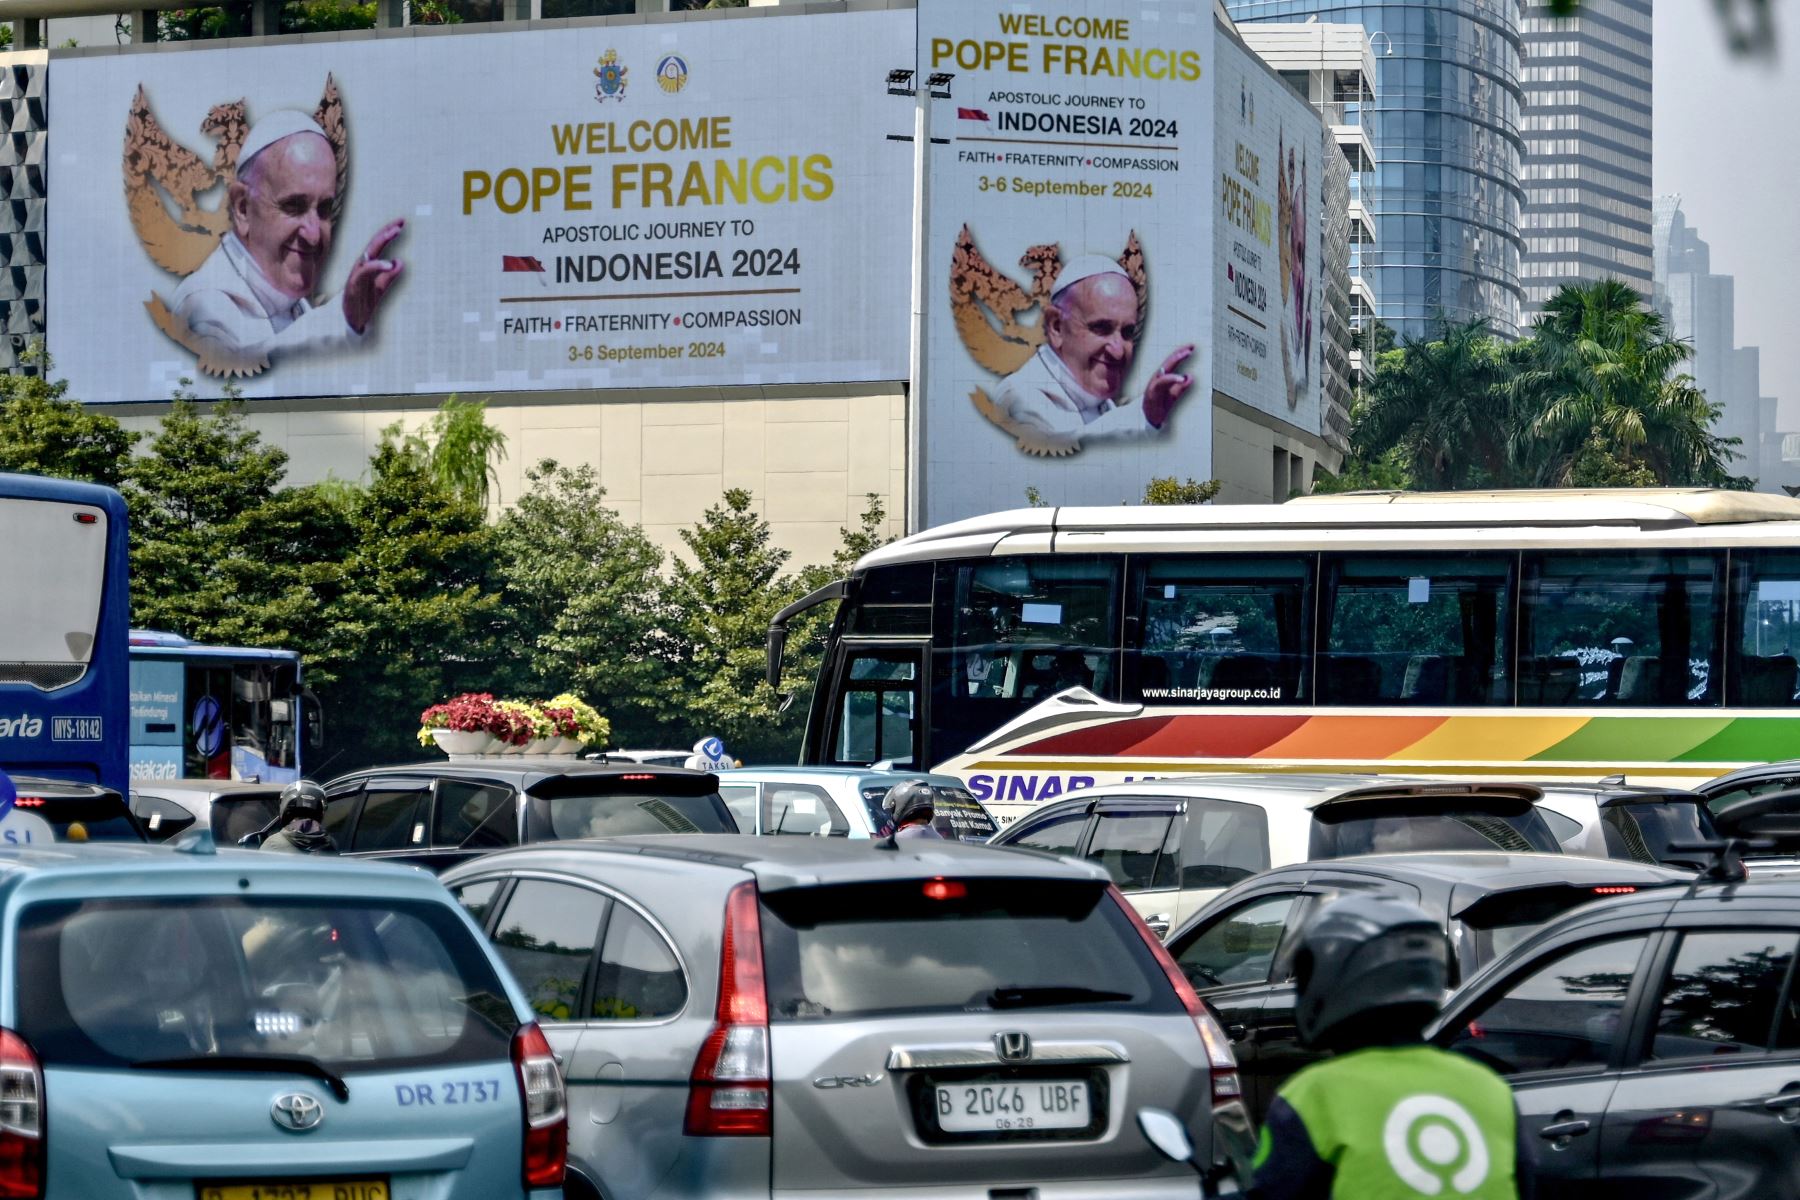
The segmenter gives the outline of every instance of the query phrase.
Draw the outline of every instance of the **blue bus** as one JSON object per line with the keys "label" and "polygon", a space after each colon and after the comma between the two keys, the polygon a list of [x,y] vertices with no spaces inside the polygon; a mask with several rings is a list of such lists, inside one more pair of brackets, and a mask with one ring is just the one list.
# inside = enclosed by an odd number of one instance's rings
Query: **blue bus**
{"label": "blue bus", "polygon": [[210,779],[286,784],[302,777],[303,747],[320,745],[323,729],[316,700],[304,689],[300,656],[291,650],[201,645],[173,633],[147,630],[130,631],[130,774],[132,781]]}
{"label": "blue bus", "polygon": [[12,774],[41,775],[103,785],[124,794],[128,787],[128,566],[126,506],[117,491],[98,485],[15,474],[0,474],[0,769]]}

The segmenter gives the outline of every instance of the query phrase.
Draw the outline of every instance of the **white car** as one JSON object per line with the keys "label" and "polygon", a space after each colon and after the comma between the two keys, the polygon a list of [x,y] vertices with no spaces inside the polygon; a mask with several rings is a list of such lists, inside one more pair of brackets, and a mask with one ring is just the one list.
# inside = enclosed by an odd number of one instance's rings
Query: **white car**
{"label": "white car", "polygon": [[823,767],[758,767],[716,772],[721,794],[743,833],[861,838],[886,836],[892,830],[893,818],[882,806],[889,789],[903,781],[922,780],[934,788],[935,827],[944,838],[968,842],[988,842],[998,826],[957,778],[913,772]]}
{"label": "white car", "polygon": [[1238,774],[1148,780],[1084,790],[1047,805],[1009,825],[992,840],[995,845],[1028,848],[1091,861],[1103,866],[1156,934],[1165,937],[1225,888],[1264,870],[1293,863],[1371,853],[1467,850],[1558,853],[1563,847],[1537,806],[1543,792],[1533,785],[1430,781],[1364,775]]}
{"label": "white car", "polygon": [[1709,856],[1674,848],[1718,837],[1703,795],[1682,790],[1635,787],[1603,782],[1599,783],[1545,783],[1539,807],[1566,852],[1594,857],[1610,858],[1698,869]]}

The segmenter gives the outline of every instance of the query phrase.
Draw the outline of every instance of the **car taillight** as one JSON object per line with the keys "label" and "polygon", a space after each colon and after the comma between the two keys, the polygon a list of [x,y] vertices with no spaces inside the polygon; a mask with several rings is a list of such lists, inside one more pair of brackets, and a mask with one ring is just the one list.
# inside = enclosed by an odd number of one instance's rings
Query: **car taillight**
{"label": "car taillight", "polygon": [[1596,895],[1618,895],[1633,894],[1638,890],[1636,886],[1624,885],[1604,885],[1592,887],[1591,892]]}
{"label": "car taillight", "polygon": [[525,1123],[521,1174],[527,1188],[559,1187],[564,1181],[567,1153],[567,1118],[564,1083],[551,1048],[539,1026],[533,1022],[520,1028],[512,1041],[512,1056],[520,1087]]}
{"label": "car taillight", "polygon": [[737,884],[727,898],[721,955],[719,993],[714,1027],[699,1051],[692,1072],[684,1132],[692,1136],[769,1136],[772,1130],[769,1025],[757,891],[753,881]]}
{"label": "car taillight", "polygon": [[1168,951],[1116,886],[1109,885],[1108,892],[1136,929],[1170,982],[1196,1026],[1209,1060],[1213,1103],[1217,1105],[1242,1099],[1242,1088],[1237,1064],[1228,1038]]}
{"label": "car taillight", "polygon": [[42,1072],[35,1054],[26,1042],[10,1030],[0,1029],[0,1198],[38,1200],[44,1195],[45,1151]]}

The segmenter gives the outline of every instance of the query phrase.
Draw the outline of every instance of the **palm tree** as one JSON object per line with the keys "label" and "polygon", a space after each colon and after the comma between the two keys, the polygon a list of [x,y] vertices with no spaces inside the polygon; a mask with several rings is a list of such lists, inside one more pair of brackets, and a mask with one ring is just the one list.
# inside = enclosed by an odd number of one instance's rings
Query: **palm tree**
{"label": "palm tree", "polygon": [[1400,350],[1381,355],[1377,373],[1354,424],[1352,439],[1364,456],[1374,460],[1395,447],[1415,486],[1430,490],[1510,485],[1514,482],[1507,419],[1506,350],[1491,334],[1484,319],[1445,324],[1437,341],[1406,337]]}
{"label": "palm tree", "polygon": [[1737,439],[1718,437],[1711,429],[1720,412],[1679,368],[1693,355],[1689,343],[1669,337],[1662,315],[1645,307],[1629,286],[1616,279],[1562,288],[1549,300],[1528,341],[1517,348],[1517,369],[1505,390],[1517,410],[1532,415],[1518,426],[1512,454],[1534,484],[1553,487],[1596,477],[1674,485],[1739,486],[1728,469]]}

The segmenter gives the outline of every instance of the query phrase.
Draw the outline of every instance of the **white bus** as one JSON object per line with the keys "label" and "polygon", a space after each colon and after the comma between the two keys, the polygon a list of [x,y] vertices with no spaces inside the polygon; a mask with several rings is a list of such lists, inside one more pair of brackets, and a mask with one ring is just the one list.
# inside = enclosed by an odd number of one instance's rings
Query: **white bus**
{"label": "white bus", "polygon": [[1135,778],[1215,771],[1382,771],[1421,775],[1591,780],[1613,775],[1682,786],[1749,763],[1800,755],[1800,500],[1693,488],[1436,494],[1374,493],[1302,498],[1277,506],[1042,508],[995,514],[923,532],[866,555],[846,578],[789,608],[770,629],[770,679],[777,678],[787,621],[817,602],[840,600],[807,723],[803,763],[905,767],[957,775],[1004,820],[1069,790]]}

